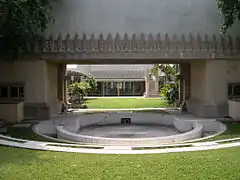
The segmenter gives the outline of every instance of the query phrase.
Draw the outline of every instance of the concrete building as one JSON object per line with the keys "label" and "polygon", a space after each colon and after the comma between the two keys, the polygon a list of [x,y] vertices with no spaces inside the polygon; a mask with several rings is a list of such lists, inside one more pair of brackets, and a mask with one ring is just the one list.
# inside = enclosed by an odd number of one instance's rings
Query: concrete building
{"label": "concrete building", "polygon": [[[137,96],[154,97],[159,96],[159,78],[165,74],[160,72],[158,77],[148,77],[150,72],[153,65],[146,65],[148,64],[142,65],[115,65],[107,64],[105,65],[78,65],[72,69],[71,66],[67,66],[67,69],[70,70],[86,74],[92,74],[96,80],[98,85],[97,90],[93,93],[87,95],[89,96]],[[151,85],[150,80],[154,86],[146,87]]]}
{"label": "concrete building", "polygon": [[194,114],[205,117],[223,117],[239,111],[237,104],[232,107],[232,102],[228,97],[239,96],[240,70],[240,41],[238,35],[240,28],[236,23],[229,31],[229,35],[219,36],[220,15],[214,0],[180,0],[176,1],[170,0],[91,0],[62,0],[53,2],[53,11],[56,21],[54,25],[49,26],[46,36],[48,40],[42,48],[36,45],[36,52],[35,56],[22,57],[21,61],[8,63],[0,61],[0,96],[3,106],[10,106],[14,103],[23,102],[25,118],[32,118],[47,119],[59,111],[60,103],[65,100],[66,88],[65,78],[66,64],[135,64],[180,63],[181,79],[181,99],[187,103],[188,111]]}

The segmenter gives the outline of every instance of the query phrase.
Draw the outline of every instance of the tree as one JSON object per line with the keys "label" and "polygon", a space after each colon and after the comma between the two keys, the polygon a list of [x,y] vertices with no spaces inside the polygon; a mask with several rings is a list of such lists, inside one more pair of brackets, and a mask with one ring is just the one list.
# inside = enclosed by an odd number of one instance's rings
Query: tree
{"label": "tree", "polygon": [[150,74],[153,75],[158,75],[159,70],[163,72],[166,76],[168,81],[172,81],[172,75],[173,77],[176,73],[176,66],[173,66],[169,64],[155,64],[153,68],[151,70]]}
{"label": "tree", "polygon": [[71,84],[68,87],[68,91],[70,96],[76,96],[78,97],[77,101],[78,100],[80,104],[80,102],[83,98],[85,94],[86,95],[91,89],[91,87],[88,82],[75,82]]}
{"label": "tree", "polygon": [[85,78],[85,81],[89,84],[91,88],[88,93],[89,93],[96,90],[97,88],[97,82],[95,78],[90,74],[87,74]]}
{"label": "tree", "polygon": [[221,25],[221,31],[224,33],[233,25],[235,21],[240,20],[240,1],[238,0],[217,0],[217,4],[221,12],[221,15],[223,19],[223,23]]}
{"label": "tree", "polygon": [[[177,79],[172,79],[173,75],[174,77],[178,71],[178,64],[174,65],[166,64],[156,64],[151,70],[151,75],[158,75],[159,70],[165,73],[165,74],[167,78],[168,82],[164,84],[160,90],[160,94],[164,99],[168,101],[169,105],[176,104],[176,103],[178,100],[178,93],[179,95],[178,88],[178,83]],[[171,81],[175,80],[174,81],[174,82]]]}
{"label": "tree", "polygon": [[50,0],[0,0],[0,52],[1,56],[7,59],[17,59],[21,53],[29,53],[34,49],[31,49],[32,45],[41,40],[48,25],[53,19],[50,14],[51,7],[49,1]]}
{"label": "tree", "polygon": [[79,104],[83,98],[86,94],[91,92],[95,90],[97,87],[97,83],[95,79],[91,74],[87,74],[86,76],[85,74],[85,80],[81,82],[74,82],[68,85],[68,89],[69,95],[70,97],[75,96],[79,97],[77,98]]}

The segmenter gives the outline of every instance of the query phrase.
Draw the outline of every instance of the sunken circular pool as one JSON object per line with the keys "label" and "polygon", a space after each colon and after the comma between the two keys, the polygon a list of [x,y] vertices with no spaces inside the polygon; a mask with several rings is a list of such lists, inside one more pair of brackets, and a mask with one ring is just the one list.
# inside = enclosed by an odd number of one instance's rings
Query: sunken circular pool
{"label": "sunken circular pool", "polygon": [[155,113],[133,112],[114,112],[110,113],[106,113],[86,114],[61,122],[56,125],[57,138],[70,141],[86,143],[106,145],[125,146],[152,145],[166,144],[183,142],[189,140],[200,138],[202,137],[203,126],[200,124],[178,119],[166,113]]}
{"label": "sunken circular pool", "polygon": [[128,125],[122,124],[111,124],[107,125],[91,125],[83,128],[79,130],[78,134],[90,136],[104,137],[107,138],[147,138],[158,137],[162,137],[179,134],[179,133],[176,129],[169,127],[160,125],[146,124],[126,124]]}

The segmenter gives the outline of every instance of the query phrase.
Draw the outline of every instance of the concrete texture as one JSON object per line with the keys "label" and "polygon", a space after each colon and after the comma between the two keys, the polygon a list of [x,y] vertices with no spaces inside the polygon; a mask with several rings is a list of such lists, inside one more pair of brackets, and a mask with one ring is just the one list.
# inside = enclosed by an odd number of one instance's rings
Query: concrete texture
{"label": "concrete texture", "polygon": [[[215,33],[220,34],[220,13],[216,5],[216,0],[177,0],[179,1],[171,0],[120,0],[70,0],[53,1],[53,14],[56,18],[55,24],[49,27],[49,33],[66,35],[69,32],[72,36],[76,33],[80,34],[85,33],[89,36],[93,33],[98,36],[101,32],[105,37],[108,33],[124,35],[126,32],[130,35],[134,33],[140,34],[141,33],[156,33],[156,32],[173,34],[174,33],[180,34],[183,33],[188,34],[190,32],[194,34],[198,33],[202,34],[206,33],[211,34]],[[229,31],[237,34],[239,29],[235,26]]]}
{"label": "concrete texture", "polygon": [[121,125],[117,124],[115,125],[95,126],[89,126],[82,129],[77,133],[83,135],[102,137],[111,138],[140,138],[159,137],[163,137],[173,135],[177,135],[178,133],[177,131],[172,128],[164,126],[156,125],[139,125],[135,124],[127,125]]}
{"label": "concrete texture", "polygon": [[[61,123],[56,124],[57,133],[57,137],[60,139],[87,143],[107,145],[127,146],[168,144],[175,143],[183,142],[189,140],[197,139],[202,137],[203,126],[194,122],[188,122],[184,120],[180,120],[166,113],[151,113],[137,112],[133,113],[129,112],[110,112],[108,113],[84,114],[75,117],[70,120],[66,116],[66,119],[61,119]],[[132,124],[128,125],[121,125],[120,122],[122,117],[130,117]],[[77,122],[79,123],[77,128],[76,123]],[[80,130],[76,133],[76,129]]]}
{"label": "concrete texture", "polygon": [[[56,143],[42,142],[34,141],[22,140],[5,136],[0,135],[0,137],[6,138],[3,140],[0,139],[0,144],[6,146],[22,148],[47,151],[68,152],[81,153],[102,154],[156,154],[161,153],[182,152],[201,151],[218,149],[235,147],[240,146],[240,142],[232,143],[218,144],[218,142],[205,144],[204,142],[202,143],[197,143],[197,147],[193,142],[193,147],[182,147],[164,148],[159,149],[143,150],[133,150],[130,148],[123,148],[123,145],[121,148],[117,147],[117,148],[112,147],[107,149],[107,145],[104,149],[95,149],[90,147],[92,146],[85,146],[89,148],[84,148],[84,146],[83,145]],[[17,142],[13,140],[18,140],[18,142]],[[231,140],[225,140],[227,141],[225,142],[229,141]]]}
{"label": "concrete texture", "polygon": [[[169,148],[169,144],[166,148],[164,145],[150,146],[154,149],[148,150],[133,150],[132,147],[126,146],[103,146],[83,145],[67,143],[57,143],[45,142],[31,141],[15,138],[10,137],[8,136],[4,136],[0,134],[0,144],[6,146],[23,148],[48,151],[69,152],[82,153],[105,154],[154,154],[161,153],[182,152],[199,151],[235,147],[240,146],[239,142],[232,143],[233,139],[234,141],[240,140],[240,136],[239,138],[230,139],[226,140],[214,141],[208,143],[204,142],[200,143],[193,143],[175,144],[171,144],[172,148]],[[181,119],[185,119],[189,121],[200,122],[209,130],[212,128],[217,128],[220,123],[213,119],[200,118],[189,114],[183,114],[178,111],[174,110],[166,110],[170,113],[176,118]],[[53,121],[49,121],[53,124],[59,122],[59,124],[63,123],[66,116],[59,116]],[[67,115],[68,119],[71,118],[76,118],[79,114]],[[42,122],[42,124],[46,125],[50,122]],[[180,147],[188,145],[192,147]],[[94,149],[97,147],[103,149]],[[225,144],[217,144],[223,142]],[[143,146],[137,146],[140,147],[145,147]],[[36,126],[33,127],[36,128]],[[44,126],[43,127],[45,130]]]}

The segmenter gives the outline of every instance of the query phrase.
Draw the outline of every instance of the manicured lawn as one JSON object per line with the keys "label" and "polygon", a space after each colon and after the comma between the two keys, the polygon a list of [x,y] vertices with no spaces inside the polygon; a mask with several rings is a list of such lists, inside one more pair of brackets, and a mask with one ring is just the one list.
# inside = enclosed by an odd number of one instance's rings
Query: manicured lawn
{"label": "manicured lawn", "polygon": [[27,150],[4,147],[0,147],[0,179],[3,180],[65,180],[74,180],[78,179],[85,180],[117,180],[121,179],[126,180],[177,180],[175,179],[184,180],[235,180],[240,179],[240,147],[220,150],[199,152],[165,154],[145,155],[99,155],[85,154],[69,153],[51,152]]}
{"label": "manicured lawn", "polygon": [[9,135],[11,137],[22,139],[30,140],[43,141],[51,142],[51,140],[38,135],[33,131],[31,127],[18,127],[12,128],[14,127],[9,127],[7,131],[7,135]]}
{"label": "manicured lawn", "polygon": [[98,98],[94,99],[89,99],[85,101],[85,103],[88,107],[89,108],[104,108],[102,109],[111,108],[159,108],[168,107],[168,103],[165,101],[161,99],[157,98],[134,98]]}
{"label": "manicured lawn", "polygon": [[239,138],[240,136],[240,123],[236,122],[225,122],[223,123],[227,126],[227,130],[223,133],[218,136],[216,136],[212,138],[206,139],[208,140],[202,140],[205,141],[222,140],[224,139]]}

